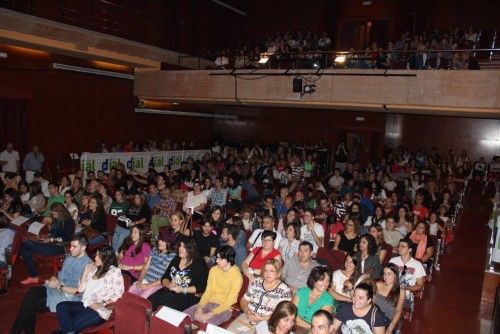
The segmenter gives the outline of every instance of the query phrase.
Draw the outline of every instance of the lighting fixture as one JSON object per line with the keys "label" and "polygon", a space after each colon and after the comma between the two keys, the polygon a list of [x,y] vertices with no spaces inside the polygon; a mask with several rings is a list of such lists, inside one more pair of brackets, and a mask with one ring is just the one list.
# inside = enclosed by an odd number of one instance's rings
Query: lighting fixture
{"label": "lighting fixture", "polygon": [[316,90],[316,85],[314,84],[305,84],[303,90],[303,94],[310,94],[315,92]]}
{"label": "lighting fixture", "polygon": [[201,117],[208,118],[212,118],[232,120],[238,120],[238,116],[234,115],[225,114],[207,113],[190,112],[167,110],[157,109],[139,108],[135,108],[135,113],[154,114],[169,115],[180,116]]}
{"label": "lighting fixture", "polygon": [[8,55],[6,54],[8,53],[0,52],[0,58],[7,58]]}
{"label": "lighting fixture", "polygon": [[335,62],[337,64],[341,64],[345,63],[346,59],[346,56],[344,55],[338,55],[337,57],[336,55]]}
{"label": "lighting fixture", "polygon": [[110,71],[101,70],[85,67],[76,66],[57,63],[53,63],[53,68],[55,69],[75,72],[89,74],[105,76],[118,78],[125,79],[134,80],[135,76],[131,74],[122,73]]}
{"label": "lighting fixture", "polygon": [[265,64],[269,61],[269,57],[264,55],[263,57],[262,55],[258,62],[260,64]]}

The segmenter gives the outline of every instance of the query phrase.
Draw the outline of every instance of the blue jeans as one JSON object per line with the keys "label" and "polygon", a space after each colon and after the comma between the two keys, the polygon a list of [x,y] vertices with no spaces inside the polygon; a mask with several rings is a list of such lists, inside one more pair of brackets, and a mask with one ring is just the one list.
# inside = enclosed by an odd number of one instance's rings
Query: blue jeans
{"label": "blue jeans", "polygon": [[89,242],[89,246],[92,246],[100,244],[106,242],[106,238],[103,235],[99,234],[96,237],[88,240]]}
{"label": "blue jeans", "polygon": [[89,307],[84,307],[83,302],[62,302],[57,305],[57,316],[62,333],[77,333],[89,327],[99,325],[105,322],[96,311]]}
{"label": "blue jeans", "polygon": [[127,229],[117,225],[114,232],[112,240],[112,246],[116,253],[121,246],[123,242],[130,234],[131,233],[130,229]]}
{"label": "blue jeans", "polygon": [[31,240],[23,241],[20,252],[28,271],[30,277],[37,277],[38,273],[37,269],[33,261],[33,255],[43,255],[47,256],[54,255],[63,255],[65,252],[64,248],[60,246],[52,244],[47,244]]}

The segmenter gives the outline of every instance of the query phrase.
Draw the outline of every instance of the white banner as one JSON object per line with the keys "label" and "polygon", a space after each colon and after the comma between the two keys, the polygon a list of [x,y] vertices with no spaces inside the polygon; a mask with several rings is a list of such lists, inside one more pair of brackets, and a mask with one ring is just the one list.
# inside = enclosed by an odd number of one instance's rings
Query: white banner
{"label": "white banner", "polygon": [[84,173],[85,179],[88,171],[102,171],[109,174],[110,169],[120,163],[124,164],[127,172],[132,171],[143,174],[147,173],[150,166],[159,172],[163,171],[165,166],[169,166],[174,170],[180,168],[182,162],[191,157],[196,161],[201,159],[205,154],[210,152],[210,150],[186,150],[184,151],[164,151],[142,152],[98,153],[91,153],[85,152],[81,154],[80,160],[81,168]]}

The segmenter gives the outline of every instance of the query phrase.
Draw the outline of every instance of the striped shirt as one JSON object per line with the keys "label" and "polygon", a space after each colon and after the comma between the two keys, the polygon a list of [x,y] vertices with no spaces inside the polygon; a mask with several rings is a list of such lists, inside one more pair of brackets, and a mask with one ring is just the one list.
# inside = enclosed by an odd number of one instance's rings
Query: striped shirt
{"label": "striped shirt", "polygon": [[177,255],[173,252],[161,253],[158,249],[154,248],[150,253],[151,259],[150,264],[143,280],[149,283],[159,280],[162,277],[171,261]]}

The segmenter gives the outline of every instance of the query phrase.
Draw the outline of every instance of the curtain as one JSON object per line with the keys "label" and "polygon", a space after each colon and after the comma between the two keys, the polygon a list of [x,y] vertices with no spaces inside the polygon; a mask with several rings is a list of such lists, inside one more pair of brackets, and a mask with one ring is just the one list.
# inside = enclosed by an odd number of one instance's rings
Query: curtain
{"label": "curtain", "polygon": [[27,146],[27,100],[19,99],[0,99],[0,151],[3,151],[7,142],[12,142],[22,158],[23,154],[30,150]]}

